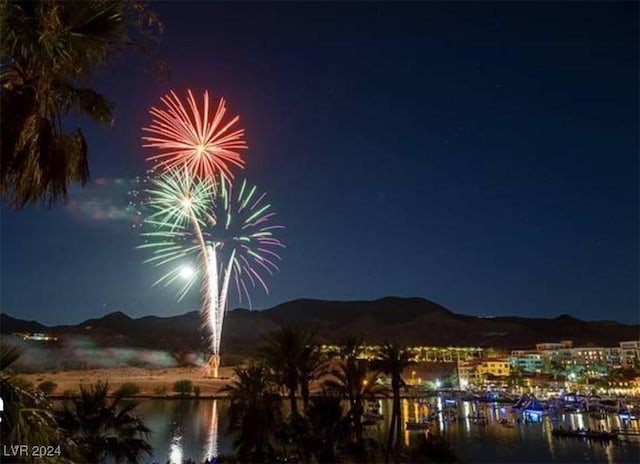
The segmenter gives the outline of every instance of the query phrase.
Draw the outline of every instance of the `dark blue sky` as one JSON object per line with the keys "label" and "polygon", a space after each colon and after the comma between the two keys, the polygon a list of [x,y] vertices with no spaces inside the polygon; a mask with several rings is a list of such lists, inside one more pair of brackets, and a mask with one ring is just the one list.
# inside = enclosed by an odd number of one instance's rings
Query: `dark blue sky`
{"label": "dark blue sky", "polygon": [[154,3],[166,29],[160,51],[170,70],[170,83],[157,79],[131,57],[102,73],[95,86],[111,97],[118,110],[114,129],[84,125],[90,146],[92,176],[99,183],[86,190],[75,189],[70,206],[2,213],[1,308],[4,313],[49,323],[76,322],[120,309],[133,316],[177,314],[200,307],[197,290],[178,304],[174,288],[152,288],[159,271],[142,263],[147,254],[134,248],[141,241],[120,212],[126,206],[129,181],[147,167],[140,144],[140,128],[151,122],[147,112],[170,87],[183,96],[187,88],[226,96],[230,111],[241,115],[249,143],[246,176],[268,192],[281,223],[285,225],[282,271],[270,280],[271,295],[255,290],[254,308],[263,309],[293,298],[370,299],[388,295],[423,296],[464,314],[554,317],[565,312],[584,319],[612,319],[637,323],[639,306],[639,229],[638,4],[609,2],[485,3],[218,4],[212,3]]}

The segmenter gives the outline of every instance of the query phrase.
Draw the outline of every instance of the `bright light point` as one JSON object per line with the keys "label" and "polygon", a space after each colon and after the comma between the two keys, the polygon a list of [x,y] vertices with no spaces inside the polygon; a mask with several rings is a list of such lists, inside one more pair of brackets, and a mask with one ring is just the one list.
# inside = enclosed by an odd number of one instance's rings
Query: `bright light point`
{"label": "bright light point", "polygon": [[196,153],[199,155],[202,155],[205,151],[205,146],[201,144],[199,145],[198,145],[196,149]]}
{"label": "bright light point", "polygon": [[191,279],[195,273],[194,269],[190,266],[186,265],[182,266],[179,273],[180,277],[181,277],[186,280]]}
{"label": "bright light point", "polygon": [[191,208],[193,203],[191,199],[192,198],[185,198],[181,200],[180,204],[183,209],[189,209]]}

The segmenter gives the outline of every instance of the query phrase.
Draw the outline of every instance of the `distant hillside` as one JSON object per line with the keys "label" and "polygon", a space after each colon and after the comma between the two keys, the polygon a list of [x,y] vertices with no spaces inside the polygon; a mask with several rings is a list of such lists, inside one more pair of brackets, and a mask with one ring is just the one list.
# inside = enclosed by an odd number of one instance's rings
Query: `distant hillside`
{"label": "distant hillside", "polygon": [[[473,346],[505,348],[531,348],[538,342],[571,339],[578,345],[616,346],[619,341],[639,339],[640,325],[626,325],[611,321],[584,321],[565,315],[552,319],[540,319],[516,317],[481,318],[456,314],[440,305],[425,299],[389,297],[373,301],[326,301],[302,299],[287,302],[263,311],[233,310],[227,314],[223,331],[223,348],[230,351],[244,351],[256,345],[264,334],[285,325],[296,325],[316,328],[319,341],[334,342],[348,335],[361,337],[371,343],[380,343],[393,340],[412,345],[453,346]],[[22,331],[56,333],[60,338],[87,337],[102,346],[123,346],[174,351],[206,350],[206,335],[200,328],[200,314],[195,312],[169,317],[148,316],[134,319],[121,312],[115,312],[98,319],[91,319],[74,326],[46,327],[34,321],[23,321],[0,313],[0,333],[7,334]]]}

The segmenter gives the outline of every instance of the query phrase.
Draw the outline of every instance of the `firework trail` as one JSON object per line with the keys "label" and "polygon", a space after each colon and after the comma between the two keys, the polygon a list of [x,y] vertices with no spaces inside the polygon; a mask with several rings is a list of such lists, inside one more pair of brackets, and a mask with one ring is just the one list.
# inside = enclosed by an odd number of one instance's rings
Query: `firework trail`
{"label": "firework trail", "polygon": [[181,267],[176,265],[199,258],[201,263],[201,271],[190,277],[179,292],[179,299],[185,295],[200,275],[203,282],[204,307],[203,316],[210,333],[213,355],[210,368],[216,378],[224,316],[228,306],[229,288],[233,281],[240,303],[245,299],[251,307],[250,288],[261,287],[268,293],[264,274],[272,275],[278,268],[277,262],[281,259],[276,251],[284,246],[274,234],[283,227],[272,222],[275,214],[271,209],[271,205],[265,202],[266,193],[259,194],[256,187],[243,180],[238,188],[234,188],[222,175],[216,180],[194,180],[184,171],[173,169],[150,182],[150,188],[146,190],[150,212],[144,222],[153,229],[142,234],[147,242],[139,247],[150,250],[151,256],[145,261],[160,266],[166,266],[170,269],[154,283],[168,285],[181,278]]}
{"label": "firework trail", "polygon": [[153,230],[142,234],[147,242],[139,247],[151,250],[151,257],[145,260],[158,266],[170,266],[170,270],[160,277],[154,284],[170,285],[180,278],[185,278],[182,268],[175,265],[196,258],[201,262],[198,272],[189,273],[179,293],[180,300],[199,278],[202,282],[203,316],[210,332],[213,355],[209,364],[214,377],[218,376],[219,356],[222,327],[227,306],[230,282],[235,282],[240,302],[245,298],[251,306],[249,288],[259,286],[268,292],[263,273],[271,274],[278,269],[276,262],[281,259],[274,249],[283,246],[273,233],[281,227],[270,223],[274,215],[269,204],[262,203],[266,194],[257,195],[256,188],[243,181],[236,193],[233,188],[231,167],[244,168],[244,161],[238,151],[247,149],[243,130],[234,127],[239,120],[238,116],[225,120],[226,102],[221,97],[214,111],[208,91],[204,93],[202,108],[198,106],[190,89],[185,106],[173,91],[161,99],[164,108],[153,108],[149,111],[153,118],[151,126],[142,129],[149,135],[143,137],[143,147],[155,150],[146,160],[153,162],[155,175],[144,195],[148,198],[144,206],[151,212],[142,222]]}
{"label": "firework trail", "polygon": [[275,215],[270,204],[265,202],[266,193],[259,194],[256,186],[249,185],[244,179],[235,190],[222,176],[216,184],[217,195],[209,217],[210,221],[203,230],[204,240],[210,244],[210,257],[223,267],[219,283],[216,287],[216,294],[212,295],[210,308],[212,328],[212,343],[219,349],[224,318],[228,303],[229,285],[233,278],[240,303],[245,299],[251,307],[250,289],[259,286],[268,294],[268,288],[265,281],[265,274],[271,275],[280,269],[276,263],[282,259],[276,251],[285,247],[276,236],[276,231],[284,227],[271,222]]}

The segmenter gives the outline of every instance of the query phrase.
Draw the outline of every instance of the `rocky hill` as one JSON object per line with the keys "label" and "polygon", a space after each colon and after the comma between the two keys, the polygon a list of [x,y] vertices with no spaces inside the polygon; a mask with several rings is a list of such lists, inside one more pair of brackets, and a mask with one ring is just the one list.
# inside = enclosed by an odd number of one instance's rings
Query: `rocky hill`
{"label": "rocky hill", "polygon": [[[373,301],[326,301],[303,299],[287,302],[263,311],[233,310],[227,314],[223,331],[223,349],[231,351],[245,351],[258,344],[264,334],[285,325],[296,325],[315,328],[319,340],[328,343],[335,342],[348,335],[356,335],[371,343],[379,343],[394,340],[410,345],[495,347],[508,349],[519,348],[531,348],[538,342],[571,339],[577,345],[616,346],[619,341],[639,339],[640,326],[623,324],[612,321],[584,321],[565,315],[550,319],[511,317],[482,318],[456,314],[441,305],[425,299],[389,297]],[[98,319],[90,319],[78,325],[46,327],[34,321],[25,321],[0,313],[0,333],[5,335],[18,332],[47,332],[56,334],[60,339],[87,338],[97,345],[167,350],[173,352],[205,349],[207,345],[199,313],[193,312],[171,317],[148,316],[134,319],[121,312],[115,312]]]}

